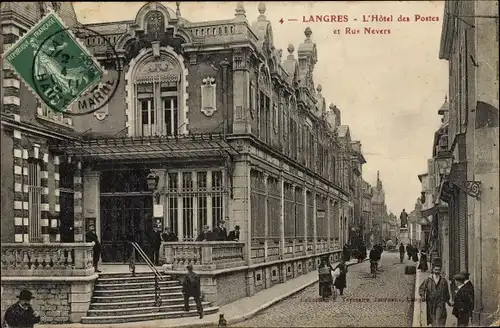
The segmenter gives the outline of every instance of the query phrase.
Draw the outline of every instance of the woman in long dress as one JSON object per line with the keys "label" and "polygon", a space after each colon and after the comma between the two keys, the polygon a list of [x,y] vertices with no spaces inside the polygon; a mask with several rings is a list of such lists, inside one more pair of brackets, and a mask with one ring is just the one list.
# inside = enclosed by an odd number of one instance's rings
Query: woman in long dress
{"label": "woman in long dress", "polygon": [[425,272],[428,270],[427,257],[427,251],[425,247],[420,251],[420,261],[418,267],[421,271],[421,272]]}
{"label": "woman in long dress", "polygon": [[333,280],[332,273],[333,269],[330,263],[328,258],[324,257],[321,261],[318,272],[319,276],[319,295],[325,300],[332,295],[332,288]]}
{"label": "woman in long dress", "polygon": [[340,272],[340,273],[335,280],[334,285],[339,291],[339,295],[343,295],[343,291],[347,286],[346,284],[347,266],[344,260],[343,260],[335,267],[334,271],[338,268]]}

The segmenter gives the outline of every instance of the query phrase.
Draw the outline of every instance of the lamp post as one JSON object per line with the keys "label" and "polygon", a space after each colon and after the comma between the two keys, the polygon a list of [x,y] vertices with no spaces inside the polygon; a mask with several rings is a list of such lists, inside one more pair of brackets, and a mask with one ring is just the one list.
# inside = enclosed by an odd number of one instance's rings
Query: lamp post
{"label": "lamp post", "polygon": [[159,178],[155,173],[151,172],[147,177],[147,180],[148,190],[153,192],[153,195],[157,205],[158,203],[159,205],[160,198],[160,194],[157,189]]}

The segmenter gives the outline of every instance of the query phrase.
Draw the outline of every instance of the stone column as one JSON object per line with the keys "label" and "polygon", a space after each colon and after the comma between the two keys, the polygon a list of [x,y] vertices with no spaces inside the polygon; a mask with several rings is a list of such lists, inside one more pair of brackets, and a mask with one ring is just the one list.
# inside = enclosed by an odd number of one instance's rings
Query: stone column
{"label": "stone column", "polygon": [[74,181],[74,237],[75,242],[80,242],[84,241],[85,230],[84,224],[83,205],[82,194],[83,190],[82,177],[82,164],[79,160],[76,164],[73,177]]}
{"label": "stone column", "polygon": [[233,108],[233,133],[250,133],[251,127],[248,117],[250,114],[250,101],[249,88],[250,82],[248,56],[246,53],[240,50],[235,50],[233,57],[233,69],[232,86]]}
{"label": "stone column", "polygon": [[331,203],[331,199],[329,196],[326,198],[327,204],[327,240],[328,245],[327,247],[329,251],[333,249],[332,244],[332,239],[333,241],[331,230],[331,218],[332,214]]}
{"label": "stone column", "polygon": [[[178,219],[177,226],[177,234],[179,242],[184,240],[183,216],[183,212],[181,209],[183,208],[183,204],[182,197],[177,197],[177,221]],[[181,190],[182,186],[182,172],[177,173],[178,185],[179,190]]]}
{"label": "stone column", "polygon": [[303,189],[304,211],[304,217],[303,215],[304,223],[303,221],[304,227],[304,244],[303,244],[305,256],[306,255],[308,254],[308,244],[307,237],[308,239],[307,230],[307,188],[305,183],[304,182]]}
{"label": "stone column", "polygon": [[264,212],[264,226],[265,224],[264,231],[265,238],[264,243],[264,247],[265,261],[268,261],[268,246],[269,240],[268,242],[269,228],[268,205],[268,179],[269,175],[266,173],[264,173],[264,181],[265,193]]}
{"label": "stone column", "polygon": [[[279,179],[280,191],[281,198],[280,199],[280,225],[279,223],[280,229],[280,258],[282,259],[284,258],[285,250],[285,210],[284,206],[285,202],[284,197],[284,182],[283,173],[281,170]],[[286,273],[285,276],[286,278]]]}
{"label": "stone column", "polygon": [[317,237],[318,239],[317,230],[317,193],[315,189],[313,191],[312,197],[313,195],[313,254],[317,253]]}

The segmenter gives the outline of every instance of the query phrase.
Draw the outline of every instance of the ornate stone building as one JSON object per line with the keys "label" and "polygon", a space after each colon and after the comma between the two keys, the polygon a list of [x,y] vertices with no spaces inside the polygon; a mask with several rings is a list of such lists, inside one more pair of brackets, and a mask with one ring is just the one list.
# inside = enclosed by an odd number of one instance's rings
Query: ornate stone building
{"label": "ornate stone building", "polygon": [[[272,27],[263,2],[257,6],[260,14],[256,22],[247,22],[244,6],[238,2],[233,19],[193,23],[183,18],[178,3],[175,11],[158,3],[148,3],[139,10],[134,20],[86,25],[77,35],[119,84],[111,100],[92,114],[81,116],[56,115],[40,105],[8,67],[4,67],[4,109],[2,113],[2,244],[13,249],[35,243],[66,245],[65,257],[79,247],[86,247],[82,258],[85,284],[80,305],[71,304],[70,320],[77,321],[85,314],[92,291],[88,282],[96,278],[90,263],[89,245],[82,243],[88,225],[94,224],[102,244],[102,262],[123,263],[126,259],[126,237],[132,235],[148,256],[152,254],[151,235],[155,228],[169,226],[178,234],[179,243],[162,245],[162,258],[168,273],[177,274],[189,263],[203,275],[202,286],[206,298],[221,305],[316,269],[320,256],[327,255],[336,260],[349,236],[350,223],[354,223],[354,193],[359,183],[364,158],[360,149],[353,149],[348,126],[342,125],[340,109],[327,103],[313,77],[319,53],[310,28],[305,29],[303,42],[296,47],[290,43],[286,55],[274,47]],[[28,11],[2,4],[2,25],[5,45],[14,43],[49,8],[32,3],[33,17],[22,17]],[[203,226],[213,227],[225,217],[229,229],[241,226],[240,242],[210,243],[193,243]],[[79,25],[70,4],[51,3],[53,8],[69,26]],[[33,254],[51,263],[50,252]],[[9,263],[14,268],[21,260],[13,254]],[[79,102],[76,106],[91,108],[95,104]],[[13,272],[11,281],[18,279]]]}

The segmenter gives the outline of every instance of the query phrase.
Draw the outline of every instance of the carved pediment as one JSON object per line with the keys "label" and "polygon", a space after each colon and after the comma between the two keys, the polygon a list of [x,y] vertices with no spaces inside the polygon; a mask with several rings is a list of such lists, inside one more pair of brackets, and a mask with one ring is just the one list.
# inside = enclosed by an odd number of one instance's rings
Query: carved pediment
{"label": "carved pediment", "polygon": [[164,82],[177,81],[180,81],[181,72],[178,64],[169,57],[165,55],[161,55],[158,59],[152,57],[145,61],[137,71],[137,83],[143,82],[160,81]]}

